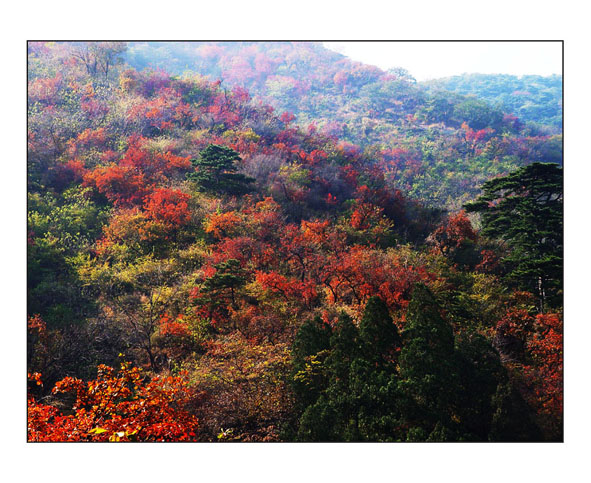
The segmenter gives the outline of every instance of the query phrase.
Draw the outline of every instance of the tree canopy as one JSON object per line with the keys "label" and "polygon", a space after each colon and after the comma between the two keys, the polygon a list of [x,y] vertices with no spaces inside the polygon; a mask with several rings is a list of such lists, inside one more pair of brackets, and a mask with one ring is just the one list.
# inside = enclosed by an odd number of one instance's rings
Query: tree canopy
{"label": "tree canopy", "polygon": [[199,187],[207,191],[217,193],[226,193],[236,195],[246,194],[250,189],[250,185],[255,179],[238,172],[235,162],[241,160],[238,152],[228,147],[214,144],[210,144],[200,153],[199,158],[192,160],[192,164],[196,171],[189,174],[188,178],[195,181]]}
{"label": "tree canopy", "polygon": [[504,259],[509,278],[523,288],[538,294],[541,311],[549,302],[551,306],[561,305],[563,253],[563,184],[562,169],[559,165],[548,163],[533,163],[506,176],[490,180],[483,185],[483,193],[476,201],[466,204],[466,211],[480,213],[482,220],[482,234],[507,242],[510,251]]}

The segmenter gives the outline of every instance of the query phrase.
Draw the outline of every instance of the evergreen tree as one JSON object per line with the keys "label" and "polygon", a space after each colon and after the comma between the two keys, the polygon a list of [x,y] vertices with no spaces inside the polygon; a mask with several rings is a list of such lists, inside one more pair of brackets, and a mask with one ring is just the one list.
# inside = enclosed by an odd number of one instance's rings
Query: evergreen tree
{"label": "evergreen tree", "polygon": [[301,326],[296,335],[293,346],[293,352],[294,363],[296,366],[302,364],[309,356],[314,355],[330,347],[330,340],[332,332],[331,327],[323,322],[319,315],[313,319],[304,322]]}
{"label": "evergreen tree", "polygon": [[[400,424],[397,409],[397,383],[396,362],[393,358],[393,352],[399,338],[386,306],[380,299],[374,298],[365,311],[359,329],[347,314],[342,313],[330,339],[330,349],[317,352],[313,355],[308,354],[325,346],[327,332],[317,324],[306,323],[299,331],[294,344],[294,366],[300,368],[294,377],[294,386],[301,413],[297,424],[296,439],[303,441],[394,441],[400,439],[398,428]],[[384,340],[380,340],[380,330],[384,330]]]}
{"label": "evergreen tree", "polygon": [[195,171],[186,176],[197,183],[199,187],[208,192],[219,193],[227,193],[233,195],[241,195],[250,191],[252,183],[254,179],[238,172],[235,163],[241,159],[238,153],[234,150],[230,148],[213,144],[209,144],[200,154],[199,158],[192,160],[192,164],[195,169]]}
{"label": "evergreen tree", "polygon": [[507,380],[507,374],[501,363],[499,355],[489,342],[479,334],[471,333],[465,333],[456,337],[456,358],[460,382],[458,413],[462,428],[460,437],[465,440],[484,441],[488,439],[491,428],[493,413],[492,401],[497,389],[498,384]]}
{"label": "evergreen tree", "polygon": [[343,441],[343,440],[336,427],[339,416],[325,396],[321,395],[315,403],[306,408],[300,419],[297,434],[297,440],[302,441],[328,442],[333,441]]}
{"label": "evergreen tree", "polygon": [[352,365],[359,360],[361,354],[359,348],[359,331],[351,319],[346,313],[341,313],[331,340],[331,351],[327,361],[327,370],[329,378],[329,383],[325,393],[327,402],[338,416],[334,423],[339,440],[350,441],[359,441],[358,422],[359,393],[352,387]]}
{"label": "evergreen tree", "polygon": [[482,218],[482,234],[505,241],[510,247],[511,251],[504,261],[508,271],[508,278],[523,288],[537,294],[539,298],[540,311],[544,311],[546,305],[558,306],[562,304],[563,254],[563,181],[562,168],[556,164],[544,163],[533,163],[506,176],[488,181],[483,186],[483,194],[474,202],[466,204],[467,211],[480,213]]}
{"label": "evergreen tree", "polygon": [[400,347],[401,341],[399,333],[390,316],[388,308],[385,302],[378,297],[375,296],[370,298],[366,305],[365,311],[359,327],[359,333],[364,352],[367,358],[375,358],[379,360],[383,360],[392,354],[395,349]]}
{"label": "evergreen tree", "polygon": [[350,367],[353,361],[360,356],[359,339],[359,330],[348,315],[343,312],[340,316],[330,341],[331,353],[330,352],[329,363],[332,377],[339,380],[347,380],[348,378]]}
{"label": "evergreen tree", "polygon": [[200,292],[204,294],[202,301],[212,304],[222,306],[228,301],[236,308],[236,294],[237,290],[245,285],[247,281],[246,272],[241,268],[239,260],[234,259],[230,259],[215,265],[216,270],[215,274],[204,282]]}
{"label": "evergreen tree", "polygon": [[489,441],[508,442],[533,442],[542,440],[541,432],[532,419],[531,411],[519,393],[513,387],[510,383],[503,383],[498,385],[497,389],[492,399],[493,409],[494,410]]}
{"label": "evergreen tree", "polygon": [[452,328],[440,315],[440,309],[434,297],[426,286],[417,283],[407,313],[407,325],[404,335],[404,342],[399,361],[401,378],[399,388],[403,396],[403,414],[409,426],[422,428],[421,434],[431,434],[439,422],[438,430],[441,434],[441,425],[449,429],[454,428],[458,420],[457,405],[460,383],[454,348],[454,338]]}
{"label": "evergreen tree", "polygon": [[307,406],[315,403],[326,386],[326,371],[323,363],[330,349],[331,328],[318,316],[313,319],[305,322],[299,329],[294,342],[292,352],[293,358],[292,387],[296,396],[296,404],[301,411]]}

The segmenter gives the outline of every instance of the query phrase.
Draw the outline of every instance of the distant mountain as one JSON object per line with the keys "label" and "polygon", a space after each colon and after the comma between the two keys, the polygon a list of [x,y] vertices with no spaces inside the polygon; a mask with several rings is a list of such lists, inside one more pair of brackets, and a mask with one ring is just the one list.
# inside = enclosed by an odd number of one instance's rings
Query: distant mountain
{"label": "distant mountain", "polygon": [[492,106],[498,106],[506,112],[510,112],[525,122],[534,122],[545,125],[561,128],[562,122],[562,76],[556,75],[545,77],[536,75],[518,76],[503,74],[465,74],[456,76],[433,80],[421,83],[432,92],[439,90],[453,91],[463,95],[473,95],[488,102]]}

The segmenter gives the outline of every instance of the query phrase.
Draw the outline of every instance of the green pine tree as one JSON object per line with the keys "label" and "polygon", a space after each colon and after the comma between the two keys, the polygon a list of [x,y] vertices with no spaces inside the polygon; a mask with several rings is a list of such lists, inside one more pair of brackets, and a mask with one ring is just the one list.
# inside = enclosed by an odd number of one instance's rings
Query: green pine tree
{"label": "green pine tree", "polygon": [[401,339],[397,329],[393,322],[386,304],[383,300],[375,296],[370,298],[366,305],[363,317],[360,323],[359,330],[360,339],[366,356],[369,359],[375,358],[378,360],[383,360],[389,358],[395,349],[400,347],[401,343]]}
{"label": "green pine tree", "polygon": [[[296,404],[302,414],[296,423],[295,439],[302,441],[394,441],[400,439],[397,405],[397,373],[393,350],[399,338],[386,306],[380,299],[375,298],[368,304],[359,329],[347,314],[342,313],[331,335],[329,348],[325,349],[328,331],[320,325],[319,319],[314,323],[305,323],[298,333],[294,346],[294,367],[299,368],[294,377]],[[379,333],[385,330],[382,340]]]}
{"label": "green pine tree", "polygon": [[513,387],[510,383],[506,382],[498,385],[497,389],[492,399],[493,410],[494,410],[489,438],[490,441],[505,442],[534,442],[542,440],[541,432],[532,419],[532,412],[521,396]]}
{"label": "green pine tree", "polygon": [[229,259],[224,262],[215,265],[216,270],[215,274],[204,282],[201,289],[201,293],[205,295],[201,299],[208,303],[222,306],[229,301],[234,307],[238,307],[236,302],[237,291],[246,284],[247,280],[246,273],[241,267],[239,261],[235,259]]}
{"label": "green pine tree", "polygon": [[511,252],[504,260],[508,278],[523,288],[537,294],[539,299],[540,311],[544,312],[546,305],[555,306],[562,306],[563,252],[563,179],[562,169],[558,164],[544,163],[533,163],[506,176],[488,181],[483,186],[483,194],[474,202],[465,205],[467,211],[480,213],[483,227],[481,234],[507,242]]}
{"label": "green pine tree", "polygon": [[238,153],[234,150],[230,148],[213,144],[209,144],[200,154],[199,158],[191,161],[195,171],[186,176],[191,180],[195,181],[200,188],[207,192],[216,193],[225,193],[233,195],[241,195],[251,191],[251,185],[254,179],[238,172],[235,162],[241,159]]}
{"label": "green pine tree", "polygon": [[458,398],[460,390],[460,382],[454,346],[454,336],[451,326],[440,316],[440,309],[433,295],[426,286],[417,283],[407,313],[407,324],[404,334],[404,344],[399,358],[400,376],[399,388],[403,398],[403,416],[409,426],[422,428],[422,432],[417,430],[412,434],[431,434],[439,422],[438,431],[443,435],[441,425],[450,430],[458,424]]}
{"label": "green pine tree", "polygon": [[326,372],[324,363],[330,347],[331,328],[318,316],[313,319],[305,322],[298,331],[292,348],[293,368],[291,381],[293,390],[296,396],[296,406],[301,409],[315,403],[326,386]]}

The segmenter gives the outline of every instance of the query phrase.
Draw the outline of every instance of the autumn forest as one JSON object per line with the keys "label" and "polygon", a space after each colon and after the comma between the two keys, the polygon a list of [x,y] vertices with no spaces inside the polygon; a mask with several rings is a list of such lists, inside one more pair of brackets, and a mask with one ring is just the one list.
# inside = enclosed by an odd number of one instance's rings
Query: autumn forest
{"label": "autumn forest", "polygon": [[309,42],[28,42],[27,102],[27,439],[31,442],[143,442],[147,441],[248,442],[552,442],[563,441],[563,265],[562,76],[467,74],[420,82],[402,67],[385,71]]}

